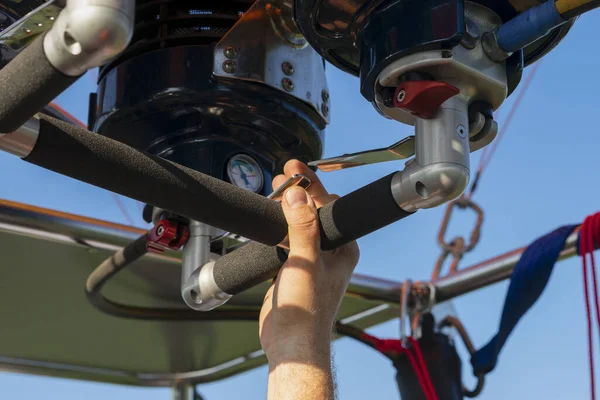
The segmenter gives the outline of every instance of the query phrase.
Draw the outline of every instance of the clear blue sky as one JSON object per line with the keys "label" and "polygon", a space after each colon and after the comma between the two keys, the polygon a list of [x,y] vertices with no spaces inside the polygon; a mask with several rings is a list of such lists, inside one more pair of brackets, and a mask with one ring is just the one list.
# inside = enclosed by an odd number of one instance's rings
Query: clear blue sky
{"label": "clear blue sky", "polygon": [[[475,197],[486,213],[481,244],[464,259],[464,266],[525,244],[562,224],[580,222],[587,215],[600,209],[600,188],[598,184],[600,133],[598,127],[600,54],[596,52],[600,11],[582,18],[558,48],[545,58]],[[526,399],[568,400],[589,398],[586,340],[580,261],[574,259],[561,263],[554,273],[546,292],[520,324],[507,343],[496,370],[487,377],[485,390],[480,398],[485,400]],[[360,240],[362,256],[357,272],[399,280],[427,278],[439,253],[435,240],[443,209],[422,211],[410,218]],[[123,223],[127,223],[109,193],[27,164],[0,153],[0,168],[3,172],[0,197]],[[359,94],[357,79],[329,67],[328,75],[333,105],[332,126],[327,130],[326,157],[388,145],[411,133],[410,127],[382,119]],[[0,373],[0,391],[4,398],[69,400],[73,399],[154,400],[171,398],[168,389],[147,389]],[[340,399],[398,399],[393,369],[387,360],[362,346],[344,338],[335,344],[335,358]],[[478,347],[488,341],[497,326],[507,284],[500,284],[457,299],[454,305]],[[267,370],[263,367],[236,377],[199,387],[206,399],[265,399]],[[403,163],[388,163],[321,175],[330,191],[343,194],[402,167]],[[94,90],[93,78],[85,77],[59,98],[60,104],[85,121],[88,92]],[[452,233],[468,233],[474,219],[469,215],[456,213],[452,225]],[[397,337],[398,323],[388,323],[371,330],[377,335]],[[138,225],[142,225],[138,207],[133,200],[123,199]],[[468,358],[463,358],[465,380],[471,386]],[[504,106],[499,118],[501,123],[514,98],[514,94]]]}

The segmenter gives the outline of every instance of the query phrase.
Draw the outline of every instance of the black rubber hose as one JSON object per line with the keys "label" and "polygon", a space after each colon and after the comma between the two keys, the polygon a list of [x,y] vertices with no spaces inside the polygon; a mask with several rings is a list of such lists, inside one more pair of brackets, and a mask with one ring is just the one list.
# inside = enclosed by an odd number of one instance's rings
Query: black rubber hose
{"label": "black rubber hose", "polygon": [[0,71],[0,133],[9,133],[14,131],[22,125],[36,113],[40,111],[52,100],[75,82],[80,77],[73,77],[65,75],[53,67],[46,57],[43,47],[44,35],[41,35],[3,68]]}
{"label": "black rubber hose", "polygon": [[[287,234],[287,225],[280,204],[230,184],[196,171],[143,152],[119,142],[47,116],[42,116],[40,122],[40,133],[34,148],[24,160],[70,177],[161,208],[174,213],[242,236],[267,245],[273,246],[281,243]],[[336,200],[320,209],[322,249],[331,250],[410,215],[396,204],[391,191],[392,174]]]}
{"label": "black rubber hose", "polygon": [[147,236],[143,235],[139,238],[114,254],[97,267],[89,276],[86,283],[85,290],[89,303],[106,314],[117,317],[144,320],[177,321],[239,320],[258,321],[260,309],[255,307],[230,309],[224,308],[207,313],[200,312],[189,309],[165,308],[148,308],[122,304],[109,300],[102,295],[101,289],[112,277],[147,253]]}

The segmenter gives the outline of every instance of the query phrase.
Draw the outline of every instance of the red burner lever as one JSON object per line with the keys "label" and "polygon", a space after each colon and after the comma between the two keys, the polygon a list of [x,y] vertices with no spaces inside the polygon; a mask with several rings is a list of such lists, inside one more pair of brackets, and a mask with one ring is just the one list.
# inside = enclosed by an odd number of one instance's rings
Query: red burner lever
{"label": "red burner lever", "polygon": [[439,107],[447,100],[461,92],[458,88],[444,82],[432,81],[407,81],[401,83],[396,90],[393,101],[395,107],[408,111],[414,115],[421,118],[432,118]]}
{"label": "red burner lever", "polygon": [[161,253],[168,249],[177,250],[186,243],[189,236],[189,231],[185,224],[180,223],[166,219],[161,220],[149,231],[148,236],[147,248],[149,252],[156,253]]}

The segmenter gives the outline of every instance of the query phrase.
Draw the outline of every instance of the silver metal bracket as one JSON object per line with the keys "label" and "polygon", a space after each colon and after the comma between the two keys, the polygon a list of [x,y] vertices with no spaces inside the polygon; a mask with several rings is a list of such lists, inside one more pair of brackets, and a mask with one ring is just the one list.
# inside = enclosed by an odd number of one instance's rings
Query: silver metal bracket
{"label": "silver metal bracket", "polygon": [[220,290],[214,281],[212,270],[215,261],[218,259],[217,255],[210,252],[210,247],[211,239],[221,233],[217,229],[197,221],[189,221],[189,228],[190,236],[184,247],[182,259],[181,292],[182,298],[189,307],[196,310],[207,311],[217,307],[228,301],[232,296],[224,293]]}
{"label": "silver metal bracket", "polygon": [[[481,100],[490,104],[494,110],[502,104],[507,94],[507,80],[505,63],[497,63],[489,59],[484,50],[482,41],[473,33],[468,46],[458,45],[450,50],[434,50],[411,54],[392,63],[382,70],[375,83],[375,100],[373,105],[383,116],[413,126],[417,118],[409,112],[387,104],[382,88],[397,88],[401,76],[409,72],[417,72],[427,74],[437,81],[449,83],[460,88],[463,96],[467,96],[470,102]],[[476,30],[484,32],[502,25],[502,21],[497,15],[487,8],[471,2],[465,2],[465,15],[468,19],[472,33]]]}
{"label": "silver metal bracket", "polygon": [[16,56],[21,51],[26,47],[38,36],[49,30],[63,8],[55,0],[49,0],[24,16],[19,20],[7,28],[0,32],[0,62],[6,63]]}
{"label": "silver metal bracket", "polygon": [[67,5],[57,18],[53,25],[44,38],[44,50],[49,61],[58,70],[69,76],[79,76],[91,68],[102,65],[123,51],[128,45],[133,35],[135,10],[135,0],[67,0]]}
{"label": "silver metal bracket", "polygon": [[282,0],[257,0],[238,22],[221,40],[215,47],[213,73],[216,78],[237,79],[260,83],[284,92],[308,104],[315,109],[324,121],[328,124],[330,111],[329,96],[323,59],[304,39],[293,22],[291,5]]}

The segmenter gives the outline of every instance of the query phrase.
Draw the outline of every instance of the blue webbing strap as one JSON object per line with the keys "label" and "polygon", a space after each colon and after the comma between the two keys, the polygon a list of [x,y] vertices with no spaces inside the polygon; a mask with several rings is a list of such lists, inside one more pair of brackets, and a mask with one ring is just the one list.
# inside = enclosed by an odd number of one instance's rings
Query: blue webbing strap
{"label": "blue webbing strap", "polygon": [[568,237],[578,225],[569,225],[557,229],[533,242],[524,252],[513,270],[497,334],[484,346],[473,354],[471,361],[474,374],[487,373],[494,369],[500,352],[503,346],[520,319],[537,300],[545,288],[552,272],[553,268]]}

